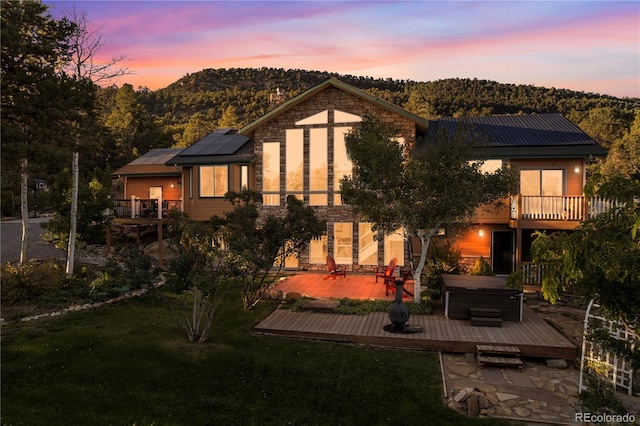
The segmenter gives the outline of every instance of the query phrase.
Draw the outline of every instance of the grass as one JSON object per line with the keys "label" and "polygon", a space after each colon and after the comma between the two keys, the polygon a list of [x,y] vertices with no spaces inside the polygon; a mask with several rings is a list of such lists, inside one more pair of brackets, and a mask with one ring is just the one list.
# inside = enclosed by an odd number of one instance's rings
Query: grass
{"label": "grass", "polygon": [[212,338],[206,343],[190,343],[161,300],[151,294],[94,310],[72,313],[55,318],[2,326],[2,425],[206,425],[231,424],[253,425],[288,424],[321,425],[435,424],[442,425],[506,424],[495,420],[469,419],[443,406],[441,398],[441,378],[436,354],[355,347],[350,345],[275,338],[251,335],[251,329],[276,307],[276,302],[263,302],[253,311],[242,310],[239,291],[225,291],[212,330]]}

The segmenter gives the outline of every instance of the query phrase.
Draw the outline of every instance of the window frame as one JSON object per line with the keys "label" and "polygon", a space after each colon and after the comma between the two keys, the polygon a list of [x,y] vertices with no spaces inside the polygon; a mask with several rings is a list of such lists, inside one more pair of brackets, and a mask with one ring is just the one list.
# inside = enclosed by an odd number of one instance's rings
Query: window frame
{"label": "window frame", "polygon": [[[227,192],[229,192],[229,165],[203,165],[199,167],[199,172],[198,176],[199,180],[199,188],[198,192],[199,198],[223,198]],[[203,194],[203,170],[211,168],[212,176],[212,194]],[[224,169],[226,177],[226,180],[224,193],[221,194],[217,191],[216,172],[217,169]]]}

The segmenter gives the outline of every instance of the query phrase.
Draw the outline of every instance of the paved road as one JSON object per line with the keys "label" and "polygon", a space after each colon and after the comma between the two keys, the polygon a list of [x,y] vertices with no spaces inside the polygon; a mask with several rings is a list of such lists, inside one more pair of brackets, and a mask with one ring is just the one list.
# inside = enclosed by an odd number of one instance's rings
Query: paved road
{"label": "paved road", "polygon": [[[12,220],[10,221],[2,221],[0,225],[0,243],[1,247],[0,254],[0,260],[2,263],[19,261],[20,255],[20,248],[22,232],[21,220]],[[29,218],[30,228],[30,239],[28,251],[28,259],[66,258],[66,253],[64,250],[55,248],[52,244],[47,243],[40,238],[40,234],[44,232],[39,223],[46,222],[52,218]]]}

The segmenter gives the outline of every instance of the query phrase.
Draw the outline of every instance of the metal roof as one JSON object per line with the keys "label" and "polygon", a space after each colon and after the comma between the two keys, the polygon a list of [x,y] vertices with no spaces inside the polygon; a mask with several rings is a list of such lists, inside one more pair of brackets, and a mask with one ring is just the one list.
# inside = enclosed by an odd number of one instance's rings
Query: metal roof
{"label": "metal roof", "polygon": [[197,142],[166,161],[166,165],[178,165],[176,166],[203,164],[250,164],[253,160],[253,145],[248,137],[237,133],[236,129],[222,128],[214,131]]}
{"label": "metal roof", "polygon": [[114,172],[112,175],[123,176],[148,175],[181,175],[180,171],[172,167],[168,167],[166,164],[167,160],[172,158],[183,149],[168,149],[153,149]]}
{"label": "metal roof", "polygon": [[455,133],[457,126],[461,124],[467,124],[480,133],[487,136],[488,140],[483,147],[483,152],[493,157],[538,157],[557,156],[568,157],[605,156],[607,151],[570,121],[557,112],[547,114],[517,115],[502,115],[478,117],[448,118],[442,118],[431,122],[429,132],[432,136],[441,129],[445,129],[450,134]]}

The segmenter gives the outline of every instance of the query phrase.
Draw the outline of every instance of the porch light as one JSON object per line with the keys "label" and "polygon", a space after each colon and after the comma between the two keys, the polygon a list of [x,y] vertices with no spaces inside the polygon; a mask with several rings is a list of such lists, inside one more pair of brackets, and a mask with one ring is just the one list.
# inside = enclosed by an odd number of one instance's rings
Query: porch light
{"label": "porch light", "polygon": [[483,237],[484,235],[484,231],[481,227],[478,231],[478,237]]}
{"label": "porch light", "polygon": [[576,173],[576,174],[580,173],[580,166],[578,165],[577,164],[574,168],[574,173]]}
{"label": "porch light", "polygon": [[175,186],[176,185],[172,182],[170,185],[171,188],[174,188]]}

